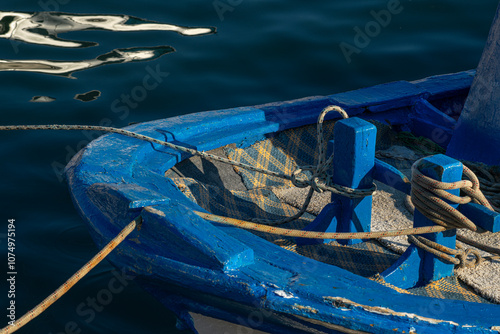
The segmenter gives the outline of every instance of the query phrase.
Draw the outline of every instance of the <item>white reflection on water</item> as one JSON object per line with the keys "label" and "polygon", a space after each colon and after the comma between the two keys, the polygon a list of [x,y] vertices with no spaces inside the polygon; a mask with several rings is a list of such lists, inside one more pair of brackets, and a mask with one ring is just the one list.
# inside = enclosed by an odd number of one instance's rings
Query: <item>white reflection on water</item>
{"label": "white reflection on water", "polygon": [[62,39],[58,37],[58,34],[67,32],[89,30],[128,31],[149,31],[153,30],[168,31],[173,31],[183,35],[190,36],[210,34],[215,33],[216,29],[212,27],[206,27],[194,28],[160,23],[126,15],[90,15],[44,12],[33,13],[15,12],[5,12],[0,11],[0,38],[22,41],[28,43],[59,47],[78,48],[98,45],[94,42],[86,42]]}
{"label": "white reflection on water", "polygon": [[0,60],[0,71],[18,71],[33,72],[64,76],[74,79],[72,73],[83,70],[85,70],[104,65],[142,61],[156,59],[168,53],[174,52],[176,50],[169,46],[159,46],[157,47],[143,48],[133,47],[135,48],[115,49],[108,53],[101,55],[94,59],[81,61],[62,61],[40,60]]}

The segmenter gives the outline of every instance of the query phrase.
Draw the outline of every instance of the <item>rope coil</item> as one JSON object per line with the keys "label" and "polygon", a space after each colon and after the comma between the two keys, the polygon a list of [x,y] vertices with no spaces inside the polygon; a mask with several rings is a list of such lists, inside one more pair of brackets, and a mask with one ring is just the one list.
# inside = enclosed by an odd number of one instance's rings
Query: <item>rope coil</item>
{"label": "rope coil", "polygon": [[[463,176],[469,179],[448,183],[435,180],[422,174],[418,168],[422,161],[421,159],[412,164],[412,180],[411,201],[406,203],[412,209],[416,208],[426,217],[435,223],[447,228],[465,228],[473,231],[477,231],[478,227],[468,218],[444,200],[458,204],[466,204],[472,202],[482,205],[493,211],[493,208],[480,189],[480,183],[477,177],[467,166],[463,165]],[[473,268],[480,264],[483,259],[478,251],[471,249],[465,249],[458,244],[456,250],[444,246],[419,236],[409,236],[408,241],[450,263],[463,267]],[[460,189],[466,196],[457,196],[445,191],[454,189]],[[475,260],[469,260],[469,255],[474,256]],[[484,245],[476,243],[479,248]]]}
{"label": "rope coil", "polygon": [[[438,181],[424,175],[420,172],[418,168],[422,161],[422,158],[413,164],[411,186],[412,184],[411,198],[413,205],[425,216],[436,224],[447,227],[460,228],[466,228],[473,231],[477,231],[477,226],[469,219],[442,199],[443,198],[450,202],[458,204],[466,204],[472,201],[482,205],[493,211],[492,207],[479,188],[479,181],[473,172],[465,166],[463,166],[463,175],[470,179],[449,183]],[[445,190],[459,189],[467,195],[462,197],[453,195]]]}

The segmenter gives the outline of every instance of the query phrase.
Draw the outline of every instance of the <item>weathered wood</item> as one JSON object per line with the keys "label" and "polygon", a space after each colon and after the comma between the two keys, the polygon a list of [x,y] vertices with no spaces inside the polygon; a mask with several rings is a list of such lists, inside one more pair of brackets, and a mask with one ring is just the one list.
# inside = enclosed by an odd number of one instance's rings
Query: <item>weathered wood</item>
{"label": "weathered wood", "polygon": [[[480,304],[454,300],[439,300],[442,307],[439,314],[428,314],[428,305],[434,299],[398,293],[394,290],[336,267],[312,260],[279,247],[243,230],[202,221],[183,212],[202,209],[181,193],[170,180],[163,176],[165,171],[186,156],[143,142],[115,135],[106,135],[94,141],[67,166],[67,177],[75,204],[88,226],[92,237],[99,246],[105,243],[133,216],[140,214],[142,206],[147,204],[165,215],[143,211],[145,219],[140,231],[136,231],[109,257],[113,265],[137,277],[136,282],[149,288],[150,292],[168,304],[167,289],[197,302],[183,302],[183,306],[194,307],[195,311],[236,322],[240,319],[262,319],[262,327],[271,332],[286,332],[313,331],[332,332],[344,328],[373,333],[399,332],[436,333],[489,333],[500,317],[498,305]],[[189,115],[131,126],[129,129],[160,139],[176,140],[197,148],[207,150],[231,143],[244,147],[281,129],[315,123],[319,112],[313,109],[326,103],[323,98],[311,98],[317,105],[308,109],[307,100],[282,102],[263,108],[240,108]],[[375,90],[354,93],[358,96],[349,102],[348,112],[357,112],[361,118],[397,119],[397,124],[406,124],[407,112],[421,95],[431,94],[427,89],[435,79],[430,79],[415,89],[407,88],[399,99],[395,85],[380,86]],[[231,268],[224,259],[231,259],[232,254],[243,254],[245,246],[253,251],[253,262]],[[136,197],[140,188],[149,189],[143,201]],[[229,250],[232,239],[244,245],[239,249]],[[436,94],[453,96],[455,87],[447,91],[442,89]],[[104,187],[120,184],[128,185],[105,191]],[[183,209],[169,211],[169,204]],[[168,197],[171,204],[164,203],[162,196]],[[370,97],[357,104],[363,95]],[[335,95],[326,98],[334,103]],[[228,239],[218,244],[225,234]],[[376,99],[376,92],[381,92],[380,99]],[[415,83],[404,83],[408,88]],[[189,243],[190,248],[182,248]]]}
{"label": "weathered wood", "polygon": [[408,195],[410,195],[411,188],[411,184],[409,179],[401,172],[397,169],[391,165],[380,160],[375,157],[373,175],[374,179]]}
{"label": "weathered wood", "polygon": [[459,211],[472,221],[478,226],[487,231],[495,233],[500,231],[500,213],[495,212],[490,210],[483,206],[475,203],[470,203],[459,206]]}
{"label": "weathered wood", "polygon": [[[337,122],[335,126],[334,141],[334,156],[332,181],[336,184],[356,189],[368,189],[372,187],[373,181],[372,175],[374,167],[375,146],[377,129],[374,125],[359,118],[349,118]],[[338,232],[369,232],[371,229],[371,220],[372,196],[367,196],[363,198],[349,198],[333,194],[332,200],[341,202],[341,209],[340,220],[335,219],[334,223]],[[338,242],[342,244],[350,244],[362,242],[360,240],[352,239],[354,240],[339,240]]]}
{"label": "weathered wood", "polygon": [[447,150],[447,154],[458,159],[482,162],[491,165],[500,165],[500,70],[500,20],[499,11],[497,10],[479,65],[466,102],[457,124],[454,134]]}
{"label": "weathered wood", "polygon": [[[420,170],[424,175],[443,182],[454,182],[462,180],[463,167],[461,163],[442,154],[425,158],[422,162]],[[423,283],[425,283],[449,276],[453,275],[454,264],[446,263],[441,259],[425,251],[423,259],[423,271],[422,275]],[[456,230],[453,229],[442,232],[422,235],[424,237],[448,248],[455,249],[456,239]],[[435,224],[416,209],[414,215],[414,227],[431,226]],[[454,196],[460,196],[460,189],[446,190]],[[454,208],[458,208],[458,205],[450,202],[447,203]]]}
{"label": "weathered wood", "polygon": [[420,99],[415,104],[410,115],[410,130],[417,136],[423,136],[430,139],[437,144],[444,148],[446,148],[452,138],[453,132],[456,122],[453,118],[440,111],[425,99]]}
{"label": "weathered wood", "polygon": [[[395,264],[394,264],[382,274],[386,282],[405,289],[423,285],[441,278],[453,275],[453,271],[454,265],[445,262],[441,259],[432,254],[421,249],[412,244]],[[425,175],[442,182],[455,182],[461,180],[463,167],[461,163],[449,157],[440,154],[422,159],[420,171]],[[448,248],[455,249],[456,239],[456,228],[442,232],[421,235],[424,237]],[[414,227],[432,226],[436,225],[416,209],[414,213]],[[460,195],[460,189],[448,190],[452,195]],[[453,207],[457,208],[458,204],[448,203]]]}

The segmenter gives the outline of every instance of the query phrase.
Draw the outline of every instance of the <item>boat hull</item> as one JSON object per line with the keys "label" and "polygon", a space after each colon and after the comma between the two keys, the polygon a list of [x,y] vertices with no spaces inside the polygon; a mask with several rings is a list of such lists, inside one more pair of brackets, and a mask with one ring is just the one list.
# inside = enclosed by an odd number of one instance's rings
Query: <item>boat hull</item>
{"label": "boat hull", "polygon": [[[102,247],[129,222],[140,215],[144,223],[109,258],[114,265],[137,277],[137,282],[177,313],[187,327],[192,327],[185,309],[236,323],[243,319],[244,325],[269,332],[337,333],[352,330],[370,333],[444,333],[495,333],[499,328],[500,306],[452,300],[439,300],[439,310],[432,309],[436,299],[404,294],[340,268],[306,258],[270,243],[247,231],[206,221],[192,212],[205,210],[187,198],[172,181],[164,176],[165,172],[189,156],[159,145],[113,134],[104,136],[92,142],[71,161],[66,172],[73,199],[95,242]],[[410,131],[419,136],[427,136],[445,148],[453,133],[453,129],[475,73],[468,71],[410,82],[403,81],[376,86],[356,91],[251,107],[206,112],[129,126],[128,130],[200,150],[207,151],[231,144],[246,147],[284,130],[315,123],[319,112],[330,104],[340,105],[352,116],[383,122],[396,129]],[[327,118],[331,120],[341,117],[332,113]]]}

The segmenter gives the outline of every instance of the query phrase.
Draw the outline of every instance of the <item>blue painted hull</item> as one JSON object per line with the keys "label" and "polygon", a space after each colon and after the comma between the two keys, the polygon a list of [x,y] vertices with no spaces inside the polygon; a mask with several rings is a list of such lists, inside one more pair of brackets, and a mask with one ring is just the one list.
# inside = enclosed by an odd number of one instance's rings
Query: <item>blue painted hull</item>
{"label": "blue painted hull", "polygon": [[[452,300],[439,300],[439,313],[432,308],[435,299],[401,293],[342,269],[312,260],[278,247],[246,231],[205,221],[191,211],[205,211],[184,196],[169,178],[163,177],[166,171],[188,156],[164,147],[113,134],[104,136],[92,142],[71,161],[66,172],[74,203],[86,223],[95,242],[101,247],[115,236],[124,226],[141,214],[144,223],[108,258],[115,266],[137,276],[137,282],[177,313],[188,327],[190,321],[187,310],[270,332],[283,333],[343,333],[348,329],[371,333],[497,333],[500,322],[500,306]],[[321,109],[332,104],[340,105],[352,116],[388,122],[395,128],[429,137],[445,148],[450,140],[455,123],[470,87],[474,72],[469,71],[410,82],[402,81],[339,94],[257,106],[206,112],[129,126],[128,130],[206,151],[234,143],[244,148],[276,132],[308,124],[314,124]],[[339,117],[331,112],[330,119]]]}

